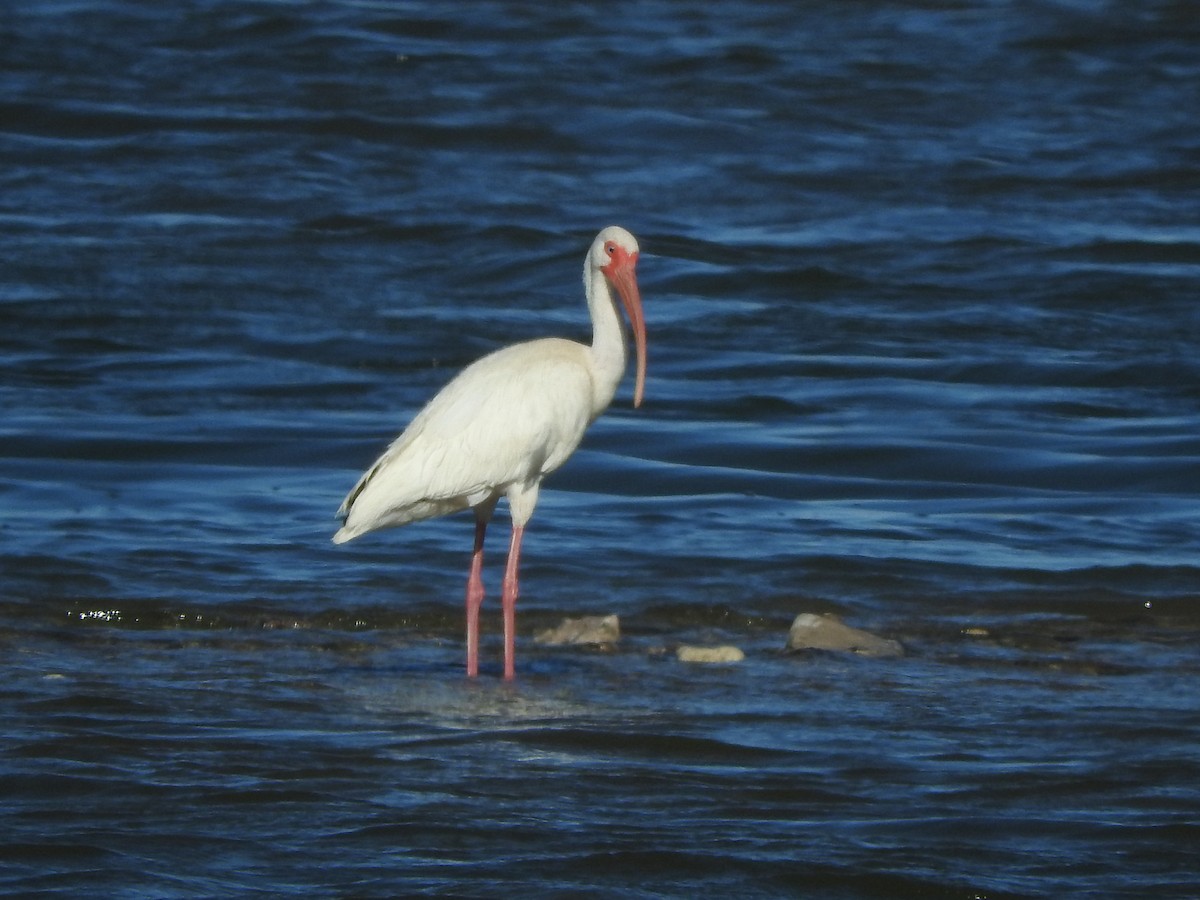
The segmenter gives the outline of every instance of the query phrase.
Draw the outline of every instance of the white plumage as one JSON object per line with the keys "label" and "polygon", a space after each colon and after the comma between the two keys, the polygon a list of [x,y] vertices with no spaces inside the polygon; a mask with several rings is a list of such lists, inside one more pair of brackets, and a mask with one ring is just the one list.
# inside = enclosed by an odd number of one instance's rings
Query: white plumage
{"label": "white plumage", "polygon": [[332,539],[338,544],[377,529],[401,525],[473,507],[476,515],[476,542],[467,591],[467,674],[477,675],[478,611],[483,595],[481,575],[483,535],[499,497],[507,497],[514,526],[502,599],[505,627],[505,678],[513,678],[518,561],[523,530],[535,507],[542,478],[562,465],[578,446],[588,425],[608,407],[627,365],[626,343],[617,303],[623,303],[632,326],[638,358],[634,406],[641,404],[645,374],[645,330],[635,272],[640,248],[631,233],[614,225],[599,232],[584,262],[584,285],[594,331],[591,346],[556,338],[541,339],[502,348],[471,364],[436,394],[350,491],[336,514],[345,522]]}

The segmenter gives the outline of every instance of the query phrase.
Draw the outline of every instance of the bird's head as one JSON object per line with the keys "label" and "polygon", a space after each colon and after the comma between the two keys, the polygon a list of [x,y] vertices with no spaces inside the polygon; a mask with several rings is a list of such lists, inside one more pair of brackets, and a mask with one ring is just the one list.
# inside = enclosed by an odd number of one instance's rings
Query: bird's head
{"label": "bird's head", "polygon": [[597,235],[590,252],[591,264],[602,272],[618,294],[630,320],[635,346],[637,361],[634,406],[639,406],[643,397],[646,366],[646,334],[640,294],[635,272],[640,250],[637,242],[633,235],[619,226],[608,226]]}

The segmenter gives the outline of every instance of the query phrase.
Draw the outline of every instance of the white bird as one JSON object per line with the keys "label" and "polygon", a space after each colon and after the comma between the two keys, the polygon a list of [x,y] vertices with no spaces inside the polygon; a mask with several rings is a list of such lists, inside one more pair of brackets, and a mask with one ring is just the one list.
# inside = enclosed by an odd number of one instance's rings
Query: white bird
{"label": "white bird", "polygon": [[481,577],[484,534],[499,498],[507,497],[512,521],[512,533],[502,592],[505,680],[515,675],[515,606],[518,595],[518,569],[523,531],[534,510],[543,478],[560,467],[578,446],[587,427],[608,407],[627,366],[626,334],[616,305],[619,297],[630,320],[638,360],[633,405],[639,406],[643,397],[646,362],[645,326],[635,270],[639,255],[637,240],[627,231],[613,225],[599,232],[586,256],[583,277],[593,329],[591,346],[559,338],[539,339],[502,348],[472,363],[435,395],[349,492],[336,515],[344,521],[332,540],[340,544],[368,532],[472,508],[475,515],[475,540],[466,593],[467,675],[478,675],[479,613],[484,594]]}

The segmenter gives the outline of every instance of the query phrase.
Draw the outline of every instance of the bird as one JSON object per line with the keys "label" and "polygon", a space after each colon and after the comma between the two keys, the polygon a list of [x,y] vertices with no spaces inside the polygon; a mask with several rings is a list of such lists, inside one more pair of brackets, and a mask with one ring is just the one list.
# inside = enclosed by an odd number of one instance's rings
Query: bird
{"label": "bird", "polygon": [[471,363],[435,394],[353,486],[335,515],[343,522],[332,538],[337,545],[373,531],[471,509],[475,519],[474,545],[466,589],[466,673],[473,679],[479,672],[479,614],[484,596],[482,578],[485,532],[499,499],[506,498],[511,518],[511,534],[501,596],[504,644],[504,681],[515,678],[515,612],[522,538],[537,503],[543,479],[563,465],[579,445],[588,426],[610,406],[628,364],[627,340],[618,302],[628,316],[637,358],[633,406],[642,404],[646,373],[646,330],[636,270],[641,248],[632,234],[617,225],[600,230],[585,257],[582,281],[593,328],[591,345],[560,338],[542,338],[503,347]]}

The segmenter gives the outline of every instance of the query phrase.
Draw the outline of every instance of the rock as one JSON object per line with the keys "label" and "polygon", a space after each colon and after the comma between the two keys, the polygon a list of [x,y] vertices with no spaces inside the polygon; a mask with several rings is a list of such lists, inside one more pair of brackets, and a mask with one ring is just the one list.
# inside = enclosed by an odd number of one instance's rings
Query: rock
{"label": "rock", "polygon": [[679,661],[687,663],[718,664],[736,663],[745,659],[745,653],[738,647],[727,645],[709,647],[686,645],[680,645],[675,652]]}
{"label": "rock", "polygon": [[620,638],[619,616],[615,615],[591,616],[564,619],[559,626],[538,632],[534,636],[534,641],[541,644],[558,645],[574,644],[609,645],[615,644]]}
{"label": "rock", "polygon": [[898,657],[904,655],[903,646],[897,641],[879,637],[870,633],[844,624],[837,616],[830,614],[820,615],[805,613],[797,616],[791,625],[787,646],[787,650],[816,650],[849,652],[872,657]]}

